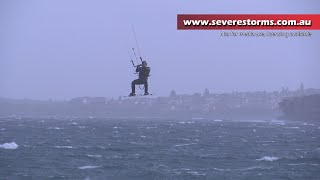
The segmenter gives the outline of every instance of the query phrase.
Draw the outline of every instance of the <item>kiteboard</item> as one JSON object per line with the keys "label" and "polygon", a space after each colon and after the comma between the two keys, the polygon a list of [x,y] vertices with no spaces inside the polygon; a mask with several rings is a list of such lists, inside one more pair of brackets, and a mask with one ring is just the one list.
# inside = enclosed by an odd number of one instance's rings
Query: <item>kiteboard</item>
{"label": "kiteboard", "polygon": [[146,97],[155,95],[155,93],[150,93],[147,95],[141,94],[137,94],[134,96],[129,96],[131,95],[126,96],[122,96],[125,98],[129,98],[140,97]]}

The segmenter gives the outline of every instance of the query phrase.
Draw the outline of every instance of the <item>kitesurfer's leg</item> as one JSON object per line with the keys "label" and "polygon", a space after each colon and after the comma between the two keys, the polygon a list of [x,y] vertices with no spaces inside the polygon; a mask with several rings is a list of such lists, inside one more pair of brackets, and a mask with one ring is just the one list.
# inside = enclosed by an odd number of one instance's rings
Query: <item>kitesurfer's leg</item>
{"label": "kitesurfer's leg", "polygon": [[138,84],[138,79],[137,79],[133,81],[132,80],[131,88],[132,86],[132,91],[130,95],[133,95],[134,97],[135,93],[135,85]]}
{"label": "kitesurfer's leg", "polygon": [[144,84],[145,94],[143,95],[149,95],[148,90],[148,81],[145,81]]}

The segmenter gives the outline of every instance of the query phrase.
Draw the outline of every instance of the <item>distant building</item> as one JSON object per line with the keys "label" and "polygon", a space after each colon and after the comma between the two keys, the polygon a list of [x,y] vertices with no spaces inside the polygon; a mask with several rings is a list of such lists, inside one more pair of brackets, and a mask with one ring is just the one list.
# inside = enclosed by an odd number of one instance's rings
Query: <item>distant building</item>
{"label": "distant building", "polygon": [[208,89],[206,88],[203,93],[204,98],[205,97],[209,97],[210,95],[210,93]]}
{"label": "distant building", "polygon": [[301,95],[304,95],[304,84],[302,82],[300,85],[300,89],[299,90]]}
{"label": "distant building", "polygon": [[176,90],[172,90],[170,93],[169,97],[172,98],[178,97],[177,96],[177,95],[175,91]]}

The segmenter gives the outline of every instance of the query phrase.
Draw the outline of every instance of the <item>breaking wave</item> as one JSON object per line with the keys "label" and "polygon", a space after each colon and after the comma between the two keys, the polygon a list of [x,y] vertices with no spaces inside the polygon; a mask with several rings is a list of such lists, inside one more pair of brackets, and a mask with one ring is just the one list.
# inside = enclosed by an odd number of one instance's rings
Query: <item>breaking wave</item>
{"label": "breaking wave", "polygon": [[79,167],[77,168],[83,170],[86,169],[92,169],[102,167],[100,166],[91,166],[90,165],[86,166]]}
{"label": "breaking wave", "polygon": [[5,143],[1,145],[0,144],[0,148],[7,149],[16,149],[20,146],[18,145],[14,142],[10,142],[12,143]]}
{"label": "breaking wave", "polygon": [[279,159],[278,157],[274,157],[266,156],[259,159],[255,159],[258,161],[275,161]]}

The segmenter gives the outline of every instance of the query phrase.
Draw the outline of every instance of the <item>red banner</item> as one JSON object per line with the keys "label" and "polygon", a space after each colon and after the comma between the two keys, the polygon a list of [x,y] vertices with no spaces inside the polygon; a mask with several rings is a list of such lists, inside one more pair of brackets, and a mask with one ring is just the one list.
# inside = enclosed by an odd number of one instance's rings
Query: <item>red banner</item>
{"label": "red banner", "polygon": [[320,14],[177,14],[177,29],[182,30],[320,30]]}

